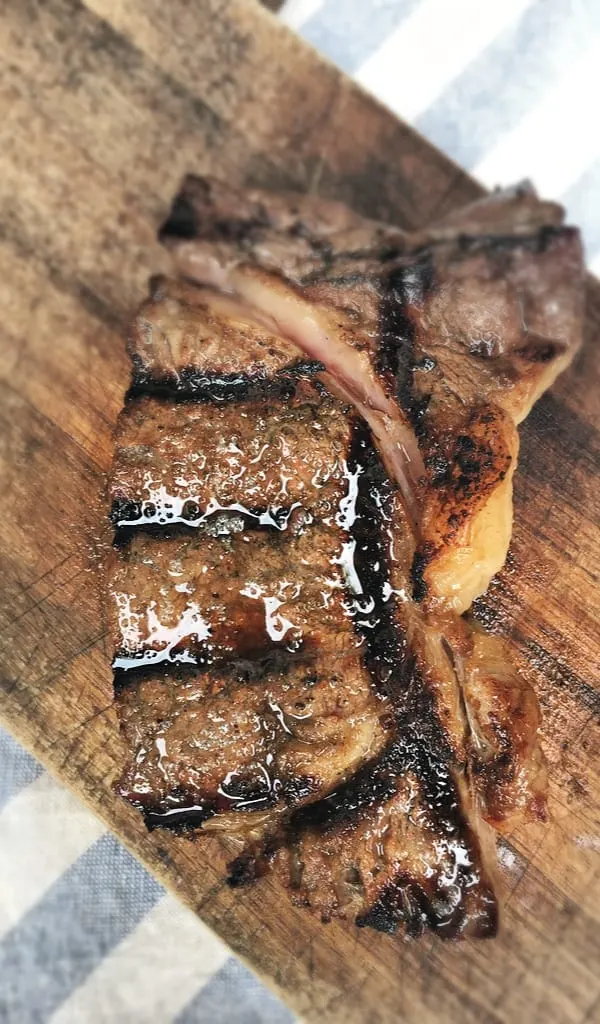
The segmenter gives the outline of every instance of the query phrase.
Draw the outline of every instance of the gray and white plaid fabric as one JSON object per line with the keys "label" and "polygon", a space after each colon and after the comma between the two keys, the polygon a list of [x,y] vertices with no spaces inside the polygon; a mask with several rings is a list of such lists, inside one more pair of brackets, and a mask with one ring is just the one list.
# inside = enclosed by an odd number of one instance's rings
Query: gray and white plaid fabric
{"label": "gray and white plaid fabric", "polygon": [[[294,1018],[197,919],[170,897],[104,828],[3,731],[0,734],[0,1024],[165,1024],[174,1020],[181,1024],[286,1024]],[[288,0],[281,17],[488,186],[531,178],[545,196],[562,200],[572,221],[583,225],[590,267],[600,274],[600,133],[585,107],[600,95],[600,0]]]}

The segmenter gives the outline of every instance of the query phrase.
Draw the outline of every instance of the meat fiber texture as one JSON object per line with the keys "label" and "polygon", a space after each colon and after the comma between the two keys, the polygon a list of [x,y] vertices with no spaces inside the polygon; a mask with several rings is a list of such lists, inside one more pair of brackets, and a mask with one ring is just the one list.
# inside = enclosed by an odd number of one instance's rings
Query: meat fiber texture
{"label": "meat fiber texture", "polygon": [[236,190],[211,179],[187,178],[160,235],[173,254],[174,277],[156,279],[129,332],[133,379],[118,426],[110,489],[115,542],[108,569],[108,601],[114,649],[115,701],[130,757],[116,788],[145,815],[148,826],[235,835],[241,851],[229,869],[233,887],[275,872],[297,902],[326,920],[339,915],[388,932],[434,930],[444,937],[494,935],[498,925],[492,831],[545,815],[545,767],[537,736],[539,714],[536,696],[511,663],[509,646],[484,632],[468,609],[504,562],[512,529],[512,481],[518,454],[517,424],[575,354],[582,338],[583,268],[578,232],[562,225],[562,211],[522,187],[479,201],[417,236],[361,218],[339,204],[312,197]]}

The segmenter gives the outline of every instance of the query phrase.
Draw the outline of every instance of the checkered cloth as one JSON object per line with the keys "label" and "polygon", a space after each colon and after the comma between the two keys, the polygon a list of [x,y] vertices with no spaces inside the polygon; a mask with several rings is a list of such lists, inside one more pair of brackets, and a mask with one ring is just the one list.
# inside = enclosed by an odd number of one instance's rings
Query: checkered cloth
{"label": "checkered cloth", "polygon": [[[194,916],[171,898],[102,825],[0,729],[0,1024],[161,1024],[175,1020],[181,1024],[285,1024],[294,1018]],[[600,134],[581,107],[600,95],[600,0],[288,0],[280,15],[301,34],[488,186],[530,178],[545,196],[561,199],[572,221],[583,225],[590,267],[600,273]]]}

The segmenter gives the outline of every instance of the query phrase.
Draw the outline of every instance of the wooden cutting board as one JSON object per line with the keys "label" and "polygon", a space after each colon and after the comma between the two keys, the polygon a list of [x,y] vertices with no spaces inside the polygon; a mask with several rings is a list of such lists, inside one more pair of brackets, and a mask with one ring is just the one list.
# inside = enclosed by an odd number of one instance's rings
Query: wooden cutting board
{"label": "wooden cutting board", "polygon": [[346,200],[360,211],[413,229],[478,194],[478,188],[457,168],[286,31],[251,0],[168,0],[6,0],[0,7],[0,420],[1,717],[5,723],[45,764],[81,796],[164,883],[176,892],[308,1020],[323,1022],[414,1022],[554,1024],[600,1020],[599,715],[598,575],[600,543],[597,465],[600,411],[600,285],[590,281],[586,345],[576,365],[539,404],[522,430],[522,456],[516,484],[516,526],[510,561],[479,610],[491,627],[509,635],[540,696],[544,712],[543,741],[550,762],[551,823],[516,830],[500,847],[504,912],[501,938],[485,944],[445,944],[430,936],[412,943],[339,923],[323,926],[293,906],[271,880],[237,893],[224,886],[225,843],[146,833],[138,815],[112,794],[111,785],[123,756],[113,709],[106,632],[93,556],[104,512],[103,481],[111,456],[111,433],[129,373],[122,340],[124,325],[145,292],[146,278],[166,265],[154,235],[180,179],[188,169],[218,174],[227,180],[305,189]]}

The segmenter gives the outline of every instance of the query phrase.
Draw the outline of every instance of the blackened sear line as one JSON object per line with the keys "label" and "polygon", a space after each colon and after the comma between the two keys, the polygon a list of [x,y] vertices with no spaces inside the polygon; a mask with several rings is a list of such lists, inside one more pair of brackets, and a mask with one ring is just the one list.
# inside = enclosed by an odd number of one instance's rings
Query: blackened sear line
{"label": "blackened sear line", "polygon": [[148,831],[153,831],[158,828],[169,830],[176,834],[182,834],[193,833],[205,822],[215,815],[215,811],[211,808],[182,808],[168,814],[146,810],[140,807],[143,818]]}
{"label": "blackened sear line", "polygon": [[[443,939],[455,939],[460,935],[464,918],[464,907],[461,900],[448,914],[443,892],[428,893],[407,873],[401,872],[384,887],[379,898],[365,913],[358,915],[355,922],[358,927],[370,927],[387,934],[396,934],[401,920],[405,924],[408,935],[416,939],[428,928],[435,932]],[[498,927],[498,906],[491,892],[479,912],[477,938],[495,937]],[[468,872],[461,866],[458,871],[456,882],[469,883]]]}
{"label": "blackened sear line", "polygon": [[414,555],[410,573],[410,576],[413,589],[412,596],[415,601],[420,602],[426,598],[428,591],[428,587],[425,578],[425,572],[430,560],[426,552],[417,550]]}
{"label": "blackened sear line", "polygon": [[128,689],[135,686],[149,678],[156,678],[157,671],[163,670],[165,682],[172,681],[179,683],[183,683],[194,680],[198,675],[198,668],[195,664],[184,663],[164,664],[155,666],[142,665],[128,669],[114,669],[113,674],[113,690],[116,696],[121,694]]}
{"label": "blackened sear line", "polygon": [[467,825],[457,801],[454,781],[448,766],[451,754],[447,741],[437,721],[433,701],[413,663],[411,672],[407,675],[407,665],[401,665],[394,681],[399,686],[394,711],[396,722],[396,736],[377,759],[364,765],[344,784],[328,796],[295,812],[291,822],[292,831],[298,831],[308,826],[327,832],[341,824],[356,821],[365,809],[389,798],[396,792],[398,780],[411,770],[420,781],[424,796],[444,836],[461,829]]}
{"label": "blackened sear line", "polygon": [[247,794],[239,798],[224,798],[219,802],[212,800],[192,806],[183,806],[166,810],[149,809],[140,804],[139,809],[142,813],[149,832],[158,828],[180,833],[193,832],[207,820],[222,812],[231,812],[241,815],[247,815],[268,810],[276,804],[278,799],[277,794],[259,789],[248,789]]}
{"label": "blackened sear line", "polygon": [[[115,528],[119,527],[120,523],[126,521],[142,519],[142,502],[134,499],[126,498],[113,499],[109,516],[110,521]],[[114,544],[119,547],[128,538],[122,537],[119,540],[115,534]]]}
{"label": "blackened sear line", "polygon": [[415,395],[413,385],[413,372],[416,367],[415,344],[415,328],[409,312],[410,305],[420,305],[435,287],[435,273],[430,251],[425,248],[409,261],[404,257],[390,270],[385,279],[380,314],[380,341],[378,359],[378,366],[393,388],[398,402],[409,418],[419,439],[423,434],[423,417],[426,407]]}
{"label": "blackened sear line", "polygon": [[352,537],[355,542],[355,568],[364,593],[373,599],[375,607],[368,620],[369,626],[361,625],[362,617],[356,614],[357,628],[362,637],[365,666],[370,673],[375,690],[382,696],[391,699],[390,681],[404,655],[406,639],[401,635],[394,613],[393,602],[385,600],[386,588],[389,584],[388,557],[383,531],[383,526],[394,492],[377,454],[370,432],[363,420],[354,424],[348,462],[350,474],[358,474],[357,513],[355,521],[351,528]]}
{"label": "blackened sear line", "polygon": [[236,374],[208,374],[190,367],[182,368],[177,375],[158,377],[135,365],[134,359],[134,371],[131,384],[124,401],[144,396],[162,397],[172,402],[183,403],[211,403],[220,404],[274,397],[284,400],[292,397],[300,379],[312,377],[325,370],[324,364],[316,360],[299,360],[272,376]]}
{"label": "blackened sear line", "polygon": [[355,543],[355,569],[364,593],[373,599],[375,606],[366,623],[360,615],[355,617],[356,627],[363,640],[364,663],[371,677],[375,691],[386,701],[396,725],[395,737],[377,760],[364,766],[346,783],[324,799],[297,812],[293,817],[293,829],[310,825],[326,829],[360,814],[361,809],[393,795],[398,778],[412,768],[421,781],[429,803],[439,817],[443,828],[461,826],[462,820],[453,792],[453,784],[446,765],[453,755],[436,716],[433,698],[424,683],[399,623],[390,581],[388,552],[383,533],[385,521],[389,520],[394,491],[377,455],[369,430],[363,422],[357,422],[354,427],[348,464],[350,473],[358,473],[357,515],[350,531]]}
{"label": "blackened sear line", "polygon": [[[489,251],[496,252],[499,256],[504,253],[509,255],[520,249],[536,253],[544,253],[557,241],[563,238],[571,236],[576,229],[562,225],[546,225],[527,234],[501,235],[479,234],[474,235],[460,234],[457,239],[459,253],[469,254],[481,251]],[[432,248],[447,246],[449,239],[440,239],[431,241]]]}
{"label": "blackened sear line", "polygon": [[377,759],[364,765],[343,785],[326,797],[295,812],[289,825],[292,835],[309,826],[325,832],[340,825],[358,820],[365,809],[394,795],[400,778],[411,770],[420,781],[423,796],[436,820],[441,835],[464,833],[468,825],[457,798],[455,782],[449,767],[453,759],[451,748],[437,717],[433,696],[427,687],[400,624],[396,603],[390,584],[389,554],[384,535],[385,522],[390,520],[394,492],[379,459],[366,424],[358,423],[354,428],[349,461],[350,473],[358,473],[357,514],[351,531],[355,544],[355,569],[364,592],[374,599],[375,606],[367,622],[356,615],[356,627],[363,639],[363,657],[376,691],[387,703],[395,727],[393,739]]}
{"label": "blackened sear line", "polygon": [[244,507],[219,507],[208,513],[202,513],[198,504],[191,499],[185,502],[181,517],[173,515],[163,521],[157,521],[152,510],[144,509],[144,503],[127,499],[115,499],[110,514],[110,519],[115,529],[112,545],[119,550],[125,548],[136,534],[143,533],[165,540],[184,537],[197,537],[202,529],[213,536],[261,530],[280,532],[286,529],[291,515],[291,508],[262,506]]}
{"label": "blackened sear line", "polygon": [[126,549],[137,533],[142,532],[168,542],[187,537],[198,537],[198,531],[193,523],[179,522],[168,522],[164,524],[146,523],[142,520],[134,525],[121,525],[122,520],[113,520],[111,512],[111,518],[115,526],[115,532],[112,546],[120,550]]}

